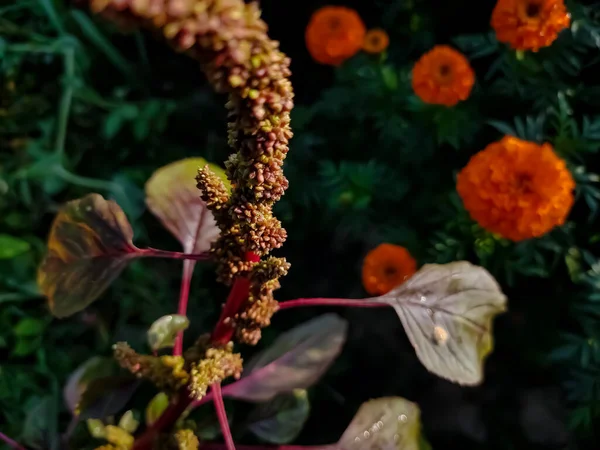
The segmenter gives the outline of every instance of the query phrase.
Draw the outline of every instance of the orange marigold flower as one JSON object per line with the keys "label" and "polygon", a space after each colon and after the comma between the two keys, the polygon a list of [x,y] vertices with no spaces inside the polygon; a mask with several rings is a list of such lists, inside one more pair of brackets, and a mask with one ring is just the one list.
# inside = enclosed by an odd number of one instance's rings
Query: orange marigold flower
{"label": "orange marigold flower", "polygon": [[495,31],[498,40],[508,44],[516,50],[528,50],[537,51],[541,48],[549,46],[556,40],[560,31],[570,26],[570,15],[566,9],[563,0],[498,0],[492,15],[491,24]]}
{"label": "orange marigold flower", "polygon": [[425,103],[453,106],[459,102],[468,98],[475,82],[475,74],[466,57],[461,53],[446,45],[439,45],[423,55],[416,63],[412,72],[412,86],[415,93]]}
{"label": "orange marigold flower", "polygon": [[406,248],[392,244],[384,243],[369,252],[363,261],[362,276],[363,285],[368,293],[374,295],[381,295],[388,292],[405,281],[416,272],[416,262]]}
{"label": "orange marigold flower", "polygon": [[389,45],[389,35],[382,29],[376,28],[368,31],[366,34],[363,45],[363,49],[365,52],[375,54],[383,52]]}
{"label": "orange marigold flower", "polygon": [[473,156],[469,162],[458,175],[457,190],[472,218],[484,228],[513,241],[518,241],[543,235],[556,226],[563,224],[574,202],[573,190],[576,184],[564,161],[556,155],[550,144],[539,145],[510,136],[506,136],[500,141],[490,144],[482,151]]}
{"label": "orange marigold flower", "polygon": [[322,64],[337,65],[356,54],[363,46],[366,30],[365,25],[356,11],[349,8],[338,6],[326,6],[316,11],[312,16],[306,29],[305,36],[307,48],[314,60]]}

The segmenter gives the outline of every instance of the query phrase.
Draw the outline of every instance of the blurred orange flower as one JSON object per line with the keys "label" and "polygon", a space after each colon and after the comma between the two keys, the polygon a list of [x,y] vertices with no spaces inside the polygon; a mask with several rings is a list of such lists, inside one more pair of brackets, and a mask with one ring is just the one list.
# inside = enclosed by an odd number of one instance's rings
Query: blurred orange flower
{"label": "blurred orange flower", "polygon": [[541,48],[549,46],[557,39],[559,32],[570,26],[570,15],[565,7],[564,0],[498,0],[492,15],[491,24],[496,33],[497,39],[501,42],[507,43],[516,50],[528,50],[537,51]]}
{"label": "blurred orange flower", "polygon": [[475,74],[466,57],[461,53],[446,45],[439,45],[423,55],[416,63],[412,72],[412,86],[415,93],[425,103],[453,106],[459,102],[468,98],[475,82]]}
{"label": "blurred orange flower", "polygon": [[305,36],[307,48],[314,60],[322,64],[338,65],[358,52],[362,48],[366,32],[365,26],[357,12],[349,8],[338,6],[326,6],[316,11],[312,16],[306,29]]}
{"label": "blurred orange flower", "polygon": [[363,49],[365,52],[375,54],[383,52],[387,48],[389,44],[389,36],[383,29],[375,28],[367,32],[364,40]]}
{"label": "blurred orange flower", "polygon": [[363,285],[368,293],[372,295],[381,295],[388,292],[405,281],[416,272],[416,262],[406,248],[392,244],[384,243],[369,252],[364,259],[362,271],[362,277]]}
{"label": "blurred orange flower", "polygon": [[493,143],[473,157],[458,175],[457,190],[472,218],[484,228],[513,241],[518,241],[541,236],[556,226],[563,224],[574,202],[573,191],[575,183],[564,161],[556,155],[550,144],[539,145],[510,136],[506,136],[498,142]]}

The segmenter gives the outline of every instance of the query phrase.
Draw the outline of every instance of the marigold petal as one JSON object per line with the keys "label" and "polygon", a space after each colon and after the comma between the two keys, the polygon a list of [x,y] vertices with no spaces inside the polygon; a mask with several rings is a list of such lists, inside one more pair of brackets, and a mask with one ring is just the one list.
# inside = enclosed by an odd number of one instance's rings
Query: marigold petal
{"label": "marigold petal", "polygon": [[366,28],[361,18],[355,10],[340,6],[327,6],[317,10],[311,18],[305,32],[305,39],[307,48],[313,59],[318,63],[330,65],[338,65],[355,54],[362,48],[366,32]]}
{"label": "marigold petal", "polygon": [[510,136],[506,136],[501,140],[491,144],[471,158],[469,162],[460,172],[457,179],[457,190],[470,216],[485,229],[513,241],[518,241],[541,236],[557,226],[564,224],[574,201],[573,191],[575,187],[575,182],[564,161],[557,156],[550,144],[540,145]]}
{"label": "marigold petal", "polygon": [[387,243],[383,243],[368,253],[363,262],[362,275],[363,285],[368,293],[372,295],[383,295],[404,282],[417,271],[417,263],[406,248],[400,246]]}
{"label": "marigold petal", "polygon": [[423,55],[416,63],[412,72],[412,86],[416,95],[425,103],[453,106],[469,97],[475,81],[475,74],[466,57],[449,46],[439,45]]}
{"label": "marigold petal", "polygon": [[375,54],[383,52],[387,48],[389,44],[389,36],[383,29],[375,28],[368,31],[365,36],[364,40],[363,49],[365,52]]}
{"label": "marigold petal", "polygon": [[563,0],[498,0],[492,14],[491,25],[495,31],[498,40],[508,44],[516,50],[530,50],[535,52],[544,47],[550,46],[557,38],[560,32],[570,26],[571,19]]}

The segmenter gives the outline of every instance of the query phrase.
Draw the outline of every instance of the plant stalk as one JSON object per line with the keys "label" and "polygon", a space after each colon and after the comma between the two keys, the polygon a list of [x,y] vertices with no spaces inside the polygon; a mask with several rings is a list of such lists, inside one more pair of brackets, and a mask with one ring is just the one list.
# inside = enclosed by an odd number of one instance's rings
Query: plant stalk
{"label": "plant stalk", "polygon": [[223,400],[220,383],[216,383],[212,385],[211,390],[213,393],[213,400],[215,407],[221,430],[225,441],[226,449],[229,450],[235,450],[235,445],[231,433]]}
{"label": "plant stalk", "polygon": [[188,391],[187,388],[183,388],[178,394],[174,402],[171,403],[163,413],[140,437],[135,440],[132,450],[148,450],[153,448],[154,442],[160,432],[173,425],[184,412],[190,404],[192,400]]}
{"label": "plant stalk", "polygon": [[[195,261],[187,259],[183,263],[183,270],[178,309],[178,314],[181,315],[186,316],[191,282],[195,265]],[[182,330],[177,334],[173,351],[173,356],[178,356],[182,355],[183,347],[183,339],[184,331]]]}
{"label": "plant stalk", "polygon": [[[181,260],[200,261],[204,261],[210,258],[210,253],[190,254],[179,252],[175,252],[151,248],[150,247],[145,249],[137,249],[136,252],[137,256],[146,257],[151,257],[173,259]],[[187,306],[187,299],[186,304]]]}
{"label": "plant stalk", "polygon": [[60,101],[57,132],[54,149],[56,155],[62,157],[63,153],[64,155],[67,130],[70,113],[73,94],[73,78],[75,74],[75,55],[73,46],[69,46],[64,51],[64,63],[65,69],[63,82],[65,83]]}
{"label": "plant stalk", "polygon": [[[249,291],[250,281],[246,278],[242,277],[238,277],[234,283],[227,300],[224,306],[218,322],[211,337],[212,342],[223,345],[230,341],[233,336],[234,330],[230,322],[231,318],[235,316],[247,299]],[[245,256],[247,261],[258,262],[261,257],[249,251]]]}
{"label": "plant stalk", "polygon": [[[314,446],[288,445],[275,446],[253,445],[239,445],[235,448],[238,450],[337,450],[338,447],[336,445]],[[226,450],[226,446],[224,444],[214,443],[202,443],[200,446],[200,450]]]}
{"label": "plant stalk", "polygon": [[17,450],[26,450],[25,447],[24,447],[17,442],[0,432],[0,441],[4,441],[10,448]]}
{"label": "plant stalk", "polygon": [[279,310],[308,306],[335,306],[354,307],[371,308],[386,307],[390,306],[388,303],[378,302],[374,299],[351,299],[329,298],[302,298],[300,299],[292,300],[279,303]]}

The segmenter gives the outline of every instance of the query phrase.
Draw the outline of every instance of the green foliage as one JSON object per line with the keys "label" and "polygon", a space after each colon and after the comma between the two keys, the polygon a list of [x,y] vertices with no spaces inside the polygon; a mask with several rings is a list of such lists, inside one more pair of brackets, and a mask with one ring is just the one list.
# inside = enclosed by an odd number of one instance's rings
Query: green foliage
{"label": "green foliage", "polygon": [[[290,236],[283,251],[294,266],[281,291],[281,298],[312,296],[361,297],[360,264],[365,252],[384,241],[406,246],[421,264],[468,260],[489,270],[509,295],[509,313],[499,326],[484,395],[508,395],[484,413],[493,443],[483,447],[470,442],[461,448],[535,448],[515,425],[517,390],[541,376],[561,384],[567,396],[574,436],[583,449],[600,423],[600,236],[598,232],[600,121],[600,88],[596,75],[600,61],[600,9],[575,0],[568,3],[573,25],[549,48],[521,55],[498,43],[488,26],[491,6],[472,19],[452,20],[427,0],[378,0],[368,7],[370,26],[382,26],[390,33],[391,45],[383,55],[359,54],[335,70],[335,79],[326,81],[316,100],[300,90],[292,122],[295,134],[285,168],[291,187],[276,210]],[[222,162],[228,153],[222,99],[211,96],[195,64],[140,33],[125,35],[62,0],[26,0],[0,5],[0,374],[0,429],[33,448],[61,449],[60,433],[66,430],[72,417],[60,393],[69,378],[93,353],[108,357],[113,342],[126,339],[135,349],[146,346],[146,329],[159,317],[173,313],[181,268],[169,261],[135,261],[102,299],[87,311],[64,321],[52,319],[34,281],[51,220],[62,203],[95,191],[116,200],[130,219],[139,245],[180,250],[180,245],[147,214],[142,187],[156,169],[184,157],[200,156],[209,161]],[[567,162],[577,183],[577,202],[567,224],[541,238],[516,244],[488,233],[470,219],[455,191],[455,175],[471,156],[505,134],[551,144]],[[362,312],[352,322],[353,337],[338,363],[311,396],[313,420],[306,425],[319,436],[302,433],[298,439],[316,444],[335,441],[365,398],[391,394],[418,398],[430,388],[430,378],[408,363],[397,369],[391,361],[391,351],[405,352],[378,336],[377,345],[368,340],[369,333],[397,334],[396,327]],[[411,92],[411,66],[432,44],[449,42],[467,55],[477,72],[477,83],[470,98],[453,109],[425,105]],[[191,291],[189,337],[201,334],[216,320],[224,293],[214,282],[213,268],[197,266]],[[92,411],[119,413],[129,404],[143,412],[155,394],[120,378],[96,381],[88,401]],[[218,436],[212,415],[198,410],[193,417],[199,435],[211,440]],[[265,341],[307,317],[300,313],[292,318],[278,318],[266,333]],[[91,439],[82,423],[72,432],[75,448],[88,448]],[[294,67],[295,83],[316,73],[315,66]],[[451,9],[466,16],[476,2],[459,0]],[[235,405],[235,418],[244,413],[244,406]],[[446,437],[432,437],[433,449]],[[360,368],[366,351],[369,369]],[[347,387],[348,370],[357,372]],[[108,394],[104,404],[98,393]]]}

